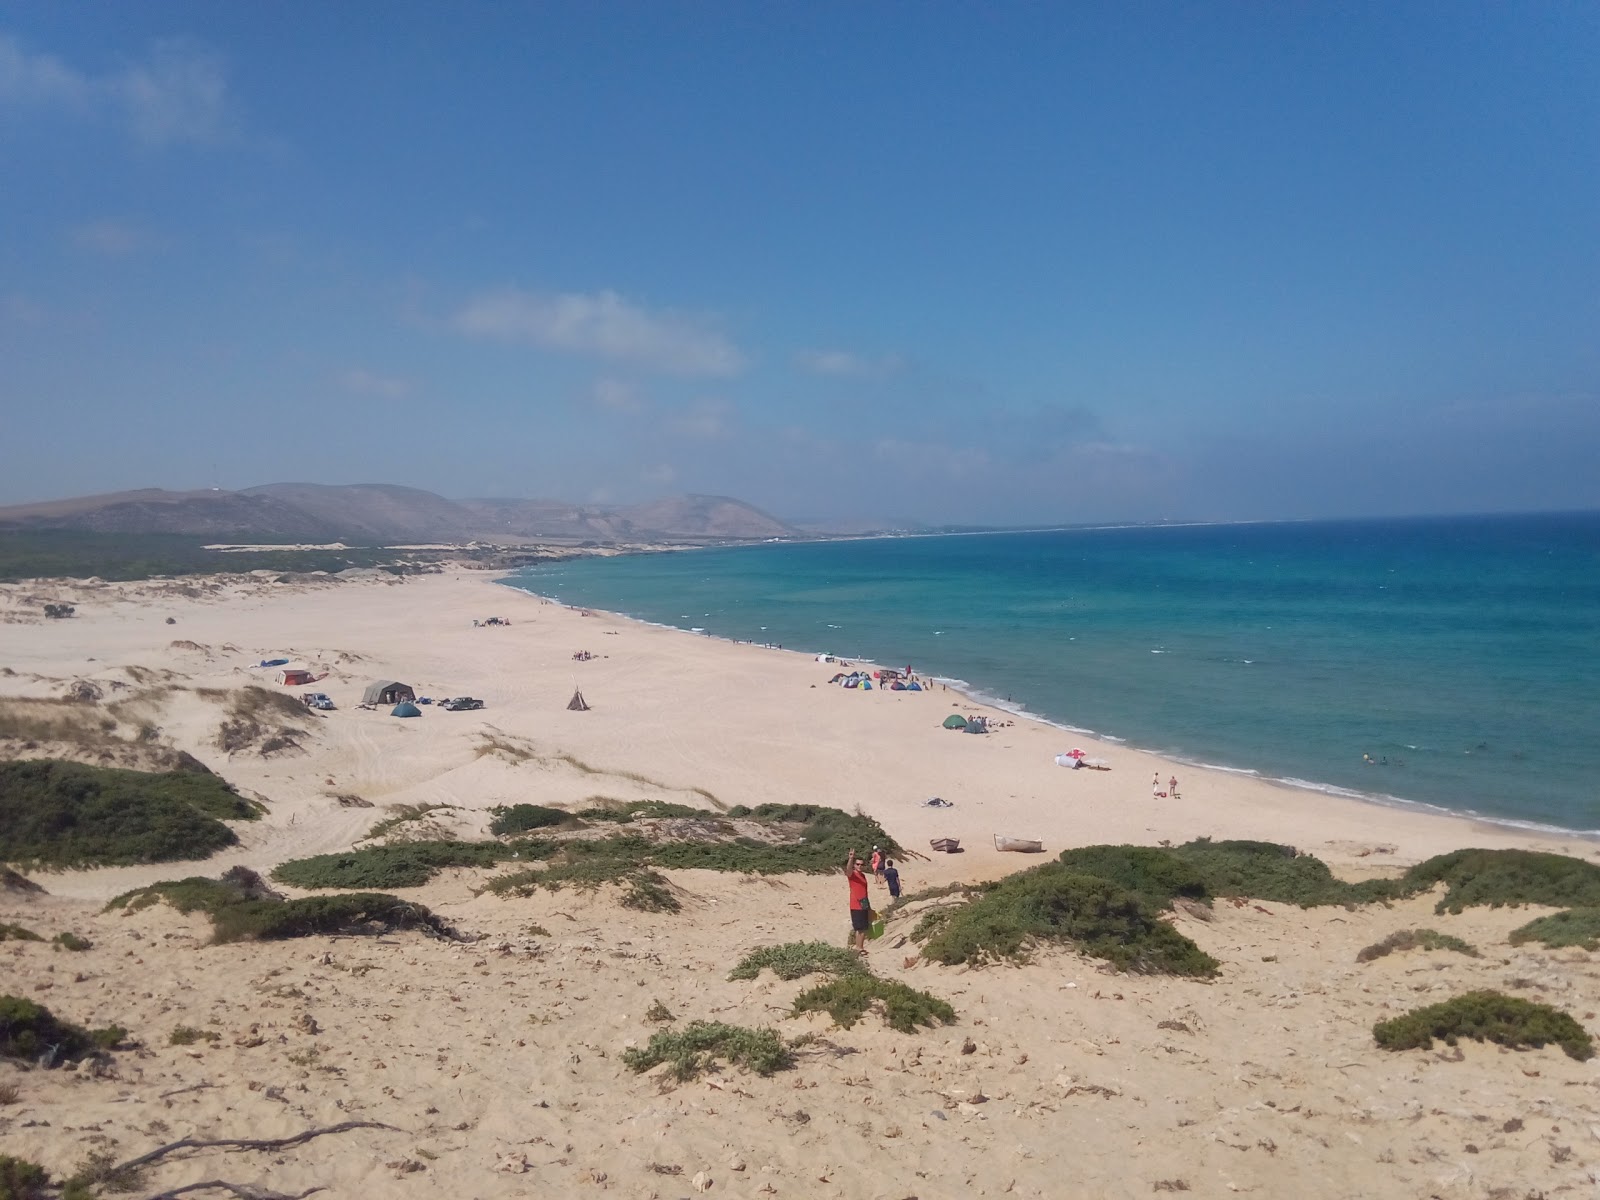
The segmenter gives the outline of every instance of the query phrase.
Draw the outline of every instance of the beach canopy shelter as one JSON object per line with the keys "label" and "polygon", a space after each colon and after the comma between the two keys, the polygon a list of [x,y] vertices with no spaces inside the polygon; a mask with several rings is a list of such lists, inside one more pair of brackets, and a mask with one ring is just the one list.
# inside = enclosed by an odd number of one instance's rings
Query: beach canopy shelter
{"label": "beach canopy shelter", "polygon": [[414,704],[408,701],[396,704],[390,715],[397,717],[418,717],[422,715],[420,709]]}
{"label": "beach canopy shelter", "polygon": [[416,699],[415,690],[408,685],[393,680],[378,680],[368,685],[363,694],[363,703],[375,705],[411,702]]}
{"label": "beach canopy shelter", "polygon": [[944,729],[963,729],[967,726],[967,722],[965,718],[958,714],[952,714],[944,720],[943,725]]}
{"label": "beach canopy shelter", "polygon": [[575,690],[574,694],[567,707],[568,710],[575,711],[589,711],[590,707],[584,699],[580,690]]}
{"label": "beach canopy shelter", "polygon": [[308,684],[314,681],[312,673],[308,670],[302,669],[287,669],[279,672],[279,682],[287,686],[296,686]]}

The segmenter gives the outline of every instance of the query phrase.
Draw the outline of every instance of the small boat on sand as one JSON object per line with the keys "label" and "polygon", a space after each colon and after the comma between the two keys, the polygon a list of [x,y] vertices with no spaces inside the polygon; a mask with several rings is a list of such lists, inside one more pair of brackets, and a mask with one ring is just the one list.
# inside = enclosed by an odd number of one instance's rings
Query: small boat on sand
{"label": "small boat on sand", "polygon": [[960,853],[961,849],[958,839],[945,837],[930,840],[930,846],[936,851],[947,853]]}
{"label": "small boat on sand", "polygon": [[1028,853],[1038,853],[1043,851],[1042,840],[1011,837],[996,834],[994,838],[995,850]]}

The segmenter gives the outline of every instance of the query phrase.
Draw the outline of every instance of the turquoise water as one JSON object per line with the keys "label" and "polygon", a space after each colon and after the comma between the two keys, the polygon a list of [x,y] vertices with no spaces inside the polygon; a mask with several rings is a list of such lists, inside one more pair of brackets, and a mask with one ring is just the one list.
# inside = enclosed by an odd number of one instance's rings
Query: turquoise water
{"label": "turquoise water", "polygon": [[1501,819],[1589,831],[1600,828],[1600,516],[1593,514],[1082,530],[762,546],[579,560],[527,569],[506,582],[564,601],[724,637],[913,666],[1041,718],[1193,762],[1257,773],[1312,789],[1430,805]]}

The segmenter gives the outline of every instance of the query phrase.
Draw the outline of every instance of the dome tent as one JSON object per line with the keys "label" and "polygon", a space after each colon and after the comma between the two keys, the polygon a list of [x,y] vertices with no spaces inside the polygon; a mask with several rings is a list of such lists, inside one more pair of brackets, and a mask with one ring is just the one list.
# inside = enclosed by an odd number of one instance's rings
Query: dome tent
{"label": "dome tent", "polygon": [[965,718],[958,714],[952,714],[944,720],[943,725],[944,729],[963,729],[967,726],[967,722]]}
{"label": "dome tent", "polygon": [[408,701],[397,704],[392,710],[391,715],[397,717],[421,717],[421,711],[416,705]]}

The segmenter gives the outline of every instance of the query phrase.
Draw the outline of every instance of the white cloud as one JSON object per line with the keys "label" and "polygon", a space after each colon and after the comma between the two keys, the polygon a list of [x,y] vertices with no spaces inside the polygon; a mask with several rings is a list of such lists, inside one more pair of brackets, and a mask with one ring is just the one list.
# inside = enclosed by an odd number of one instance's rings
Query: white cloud
{"label": "white cloud", "polygon": [[136,137],[154,147],[183,142],[206,144],[223,140],[229,130],[225,74],[221,58],[186,40],[167,40],[156,44],[147,62],[134,64],[109,82],[113,93],[121,101]]}
{"label": "white cloud", "polygon": [[730,435],[733,406],[723,399],[707,397],[695,401],[670,421],[670,427],[677,433],[700,440],[716,440]]}
{"label": "white cloud", "polygon": [[180,143],[212,144],[225,140],[231,131],[225,71],[220,57],[186,38],[156,41],[145,58],[101,74],[89,74],[51,55],[29,52],[14,38],[0,34],[0,104],[14,108],[63,109],[85,115],[106,115],[126,125],[138,142],[157,147]]}
{"label": "white cloud", "polygon": [[670,310],[649,311],[608,290],[592,293],[537,293],[510,288],[474,297],[452,320],[458,330],[470,336],[529,343],[555,350],[635,362],[667,373],[694,376],[732,376],[741,370],[745,362],[738,349],[703,317]]}
{"label": "white cloud", "polygon": [[409,395],[413,390],[410,382],[400,377],[382,375],[358,368],[343,371],[339,378],[339,383],[346,390],[355,394],[390,399],[398,399]]}
{"label": "white cloud", "polygon": [[72,243],[79,249],[114,257],[124,256],[155,247],[159,240],[148,231],[128,223],[112,220],[102,220],[75,227],[69,232]]}
{"label": "white cloud", "polygon": [[903,368],[904,362],[898,355],[888,354],[875,358],[841,350],[825,349],[799,351],[794,361],[803,369],[816,374],[849,377],[872,378],[892,374]]}
{"label": "white cloud", "polygon": [[28,54],[12,36],[0,35],[0,101],[15,105],[62,106],[82,106],[89,102],[93,88],[88,79],[53,56],[41,54]]}
{"label": "white cloud", "polygon": [[635,415],[642,412],[646,406],[634,386],[624,381],[604,377],[595,381],[589,393],[589,401],[595,407],[614,412]]}

